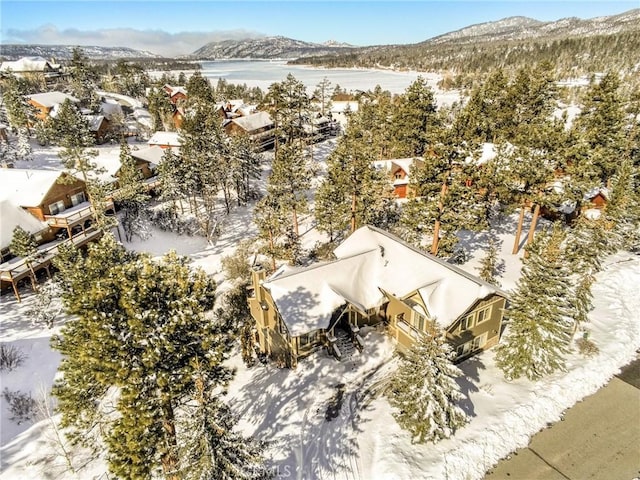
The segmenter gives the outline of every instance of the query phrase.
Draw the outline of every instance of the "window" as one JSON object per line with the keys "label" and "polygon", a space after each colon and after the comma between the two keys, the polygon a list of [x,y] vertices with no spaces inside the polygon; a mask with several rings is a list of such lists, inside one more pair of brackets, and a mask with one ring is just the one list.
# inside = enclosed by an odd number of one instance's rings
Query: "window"
{"label": "window", "polygon": [[403,175],[401,171],[399,171],[395,173],[395,179],[399,180],[403,178]]}
{"label": "window", "polygon": [[418,313],[415,313],[414,326],[420,331],[424,331],[425,323],[425,316],[422,315]]}
{"label": "window", "polygon": [[460,356],[464,355],[470,352],[471,350],[471,343],[473,342],[468,342],[466,343],[458,346],[456,350],[457,355]]}
{"label": "window", "polygon": [[75,194],[71,195],[71,202],[73,206],[75,206],[81,203],[85,202],[85,197],[84,192],[80,192]]}
{"label": "window", "polygon": [[64,212],[65,208],[64,203],[63,201],[59,201],[49,205],[49,210],[51,215],[56,215],[62,212]]}
{"label": "window", "polygon": [[485,333],[479,336],[474,338],[475,339],[471,342],[472,344],[472,348],[473,350],[477,350],[481,348],[486,344],[487,338],[487,332],[485,332]]}
{"label": "window", "polygon": [[487,320],[491,317],[491,308],[490,306],[481,310],[476,313],[476,324],[479,324]]}
{"label": "window", "polygon": [[460,327],[460,331],[468,330],[474,326],[474,316],[473,314],[469,314],[461,320]]}

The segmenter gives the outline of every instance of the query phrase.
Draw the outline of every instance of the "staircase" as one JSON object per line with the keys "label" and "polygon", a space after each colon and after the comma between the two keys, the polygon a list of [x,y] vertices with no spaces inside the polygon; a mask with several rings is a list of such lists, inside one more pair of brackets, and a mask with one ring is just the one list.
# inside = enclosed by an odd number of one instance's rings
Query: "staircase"
{"label": "staircase", "polygon": [[351,358],[356,348],[350,337],[349,333],[341,329],[336,329],[335,333],[337,341],[336,344],[341,354],[341,361]]}

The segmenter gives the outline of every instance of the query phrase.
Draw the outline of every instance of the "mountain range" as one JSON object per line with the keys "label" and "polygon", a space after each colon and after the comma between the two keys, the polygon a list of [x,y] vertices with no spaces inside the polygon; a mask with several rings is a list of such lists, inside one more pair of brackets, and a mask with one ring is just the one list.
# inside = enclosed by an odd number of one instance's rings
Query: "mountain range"
{"label": "mountain range", "polygon": [[[431,48],[442,46],[471,45],[524,40],[530,41],[566,39],[576,37],[590,37],[615,34],[623,32],[640,32],[640,8],[616,15],[585,19],[573,17],[550,22],[544,22],[526,17],[510,17],[495,21],[473,25],[414,44],[406,45],[380,45],[360,47],[334,41],[315,43],[278,36],[212,42],[181,58],[195,60],[228,59],[303,59],[313,57],[352,57],[380,52],[426,47]],[[31,45],[14,44],[0,46],[0,56],[10,60],[25,56],[41,56],[46,58],[65,59],[71,58],[73,46],[61,45]],[[137,58],[159,58],[160,56],[147,51],[142,51],[124,47],[81,46],[85,54],[92,59]]]}
{"label": "mountain range", "polygon": [[[77,46],[71,45],[44,45],[22,44],[2,44],[0,47],[0,56],[8,60],[16,60],[22,57],[40,56],[46,59],[64,60],[71,59],[73,50]],[[96,60],[124,58],[124,59],[139,58],[160,58],[160,56],[150,52],[124,47],[81,46],[83,52],[88,58]]]}

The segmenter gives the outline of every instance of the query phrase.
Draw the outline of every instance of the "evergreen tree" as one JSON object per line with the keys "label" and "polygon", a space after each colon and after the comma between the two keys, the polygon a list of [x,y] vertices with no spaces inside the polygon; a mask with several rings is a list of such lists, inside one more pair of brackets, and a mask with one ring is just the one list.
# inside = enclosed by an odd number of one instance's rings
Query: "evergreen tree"
{"label": "evergreen tree", "polygon": [[203,77],[200,71],[196,70],[189,79],[186,86],[188,96],[187,103],[190,107],[199,104],[207,105],[211,108],[215,102],[214,90],[207,78]]}
{"label": "evergreen tree", "polygon": [[[225,355],[223,334],[205,312],[213,306],[215,286],[202,271],[192,272],[184,260],[172,252],[155,261],[149,255],[126,252],[108,233],[98,242],[89,246],[86,259],[70,248],[63,251],[57,261],[63,278],[63,302],[68,313],[77,316],[76,321],[65,324],[60,341],[53,346],[62,353],[61,375],[54,387],[63,424],[73,428],[75,442],[87,443],[89,430],[102,415],[100,432],[107,447],[109,467],[114,476],[130,478],[148,478],[162,472],[166,478],[178,479],[181,461],[176,431],[180,430],[179,406],[194,399],[196,379],[201,378],[208,389],[220,388],[230,379],[230,372],[222,365]],[[101,402],[112,388],[117,390],[115,405],[118,415],[104,418],[100,409]]]}
{"label": "evergreen tree", "polygon": [[412,172],[410,183],[412,195],[408,203],[404,206],[401,219],[402,232],[406,240],[420,246],[428,235],[431,239],[431,253],[447,257],[453,254],[458,243],[457,232],[462,229],[478,230],[486,225],[486,208],[482,203],[482,199],[473,183],[478,171],[477,167],[466,159],[473,158],[474,148],[459,140],[454,130],[447,129],[440,134],[441,140],[431,147],[431,151],[425,156],[422,164]]}
{"label": "evergreen tree", "polygon": [[97,83],[98,75],[94,67],[91,66],[89,59],[81,48],[75,47],[72,52],[72,56],[68,69],[70,76],[70,88],[72,95],[79,99],[83,106],[95,112],[99,112],[100,100],[97,94]]}
{"label": "evergreen tree", "polygon": [[434,131],[438,129],[438,123],[437,108],[433,92],[423,77],[419,76],[406,90],[397,103],[393,122],[395,146],[394,157],[401,157],[424,156],[428,146],[433,140]]}
{"label": "evergreen tree", "polygon": [[32,160],[32,150],[29,142],[27,129],[23,127],[18,129],[16,141],[12,141],[0,139],[0,166],[6,168],[18,161],[28,161]]}
{"label": "evergreen tree", "polygon": [[587,93],[581,112],[575,120],[573,126],[579,135],[583,137],[588,147],[588,154],[592,163],[597,169],[599,178],[606,183],[616,172],[619,160],[623,153],[625,143],[624,134],[624,112],[619,90],[620,82],[618,75],[613,72],[608,72],[597,82],[593,80]]}
{"label": "evergreen tree", "polygon": [[12,254],[20,257],[24,257],[31,260],[38,251],[38,244],[34,235],[26,231],[19,225],[14,228],[11,242],[9,246],[9,249]]}
{"label": "evergreen tree", "polygon": [[331,86],[331,81],[327,77],[323,77],[323,79],[317,84],[313,94],[313,98],[319,103],[319,109],[320,115],[325,116],[329,114],[332,105],[331,100],[331,94],[330,90]]}
{"label": "evergreen tree", "polygon": [[431,332],[420,335],[420,337],[401,359],[400,366],[392,378],[386,394],[390,404],[394,409],[393,415],[400,426],[411,434],[412,441],[418,443],[435,442],[451,436],[467,422],[466,413],[455,403],[463,397],[455,380],[461,374],[460,370],[451,363],[453,353],[443,337]]}
{"label": "evergreen tree", "polygon": [[198,377],[195,382],[194,401],[185,407],[185,437],[181,451],[181,468],[182,478],[186,480],[218,479],[223,480],[258,480],[271,478],[265,466],[263,456],[264,444],[243,436],[235,431],[236,419],[230,410],[206,384],[202,377]]}
{"label": "evergreen tree", "polygon": [[279,255],[282,249],[282,240],[289,229],[291,217],[284,210],[277,197],[271,195],[267,195],[257,202],[254,211],[254,221],[258,229],[260,239],[266,242],[265,252],[271,259],[271,264],[272,270],[276,270],[276,259]]}
{"label": "evergreen tree", "polygon": [[490,238],[485,257],[482,258],[480,265],[478,269],[480,278],[489,283],[498,286],[500,285],[496,277],[499,258],[498,257],[498,253],[497,246],[494,239]]}
{"label": "evergreen tree", "polygon": [[290,212],[292,216],[291,223],[296,239],[299,235],[299,225],[298,216],[306,211],[307,203],[306,195],[311,185],[312,172],[305,156],[304,151],[298,143],[287,143],[281,147],[275,155],[272,165],[272,170],[267,181],[267,195],[278,199],[281,208],[286,212]]}
{"label": "evergreen tree", "polygon": [[568,352],[573,324],[571,303],[572,299],[571,286],[566,283],[571,276],[570,266],[566,260],[564,244],[566,234],[557,223],[551,231],[541,232],[527,248],[530,254],[523,267],[522,275],[517,284],[506,312],[507,328],[503,339],[496,352],[496,363],[502,370],[507,379],[515,379],[524,376],[531,380],[535,380],[565,368],[565,356]]}
{"label": "evergreen tree", "polygon": [[262,162],[262,157],[256,153],[251,140],[248,136],[242,135],[237,135],[230,138],[228,168],[230,173],[231,179],[236,196],[238,206],[246,204],[255,194],[252,182],[261,178],[262,172],[261,166]]}
{"label": "evergreen tree", "polygon": [[633,165],[631,158],[627,155],[621,159],[616,171],[611,178],[611,187],[609,193],[609,199],[604,212],[605,218],[612,227],[611,234],[608,239],[611,252],[621,249],[639,248],[640,242],[640,168]]}
{"label": "evergreen tree", "polygon": [[122,139],[120,147],[120,162],[121,166],[119,170],[118,181],[118,190],[116,196],[121,213],[121,223],[124,229],[127,241],[131,241],[134,233],[142,238],[146,237],[143,231],[145,216],[145,207],[150,197],[143,182],[143,176],[141,171],[138,167],[136,160],[131,155],[129,146],[126,139]]}

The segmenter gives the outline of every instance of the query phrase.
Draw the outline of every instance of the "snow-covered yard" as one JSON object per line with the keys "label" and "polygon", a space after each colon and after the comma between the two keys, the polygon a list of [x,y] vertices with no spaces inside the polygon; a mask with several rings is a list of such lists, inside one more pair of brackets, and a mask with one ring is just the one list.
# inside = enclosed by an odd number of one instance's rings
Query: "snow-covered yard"
{"label": "snow-covered yard", "polygon": [[[458,381],[466,398],[461,404],[471,421],[452,438],[436,444],[412,445],[409,436],[396,425],[385,397],[379,395],[395,366],[393,342],[381,330],[365,329],[365,350],[340,363],[320,351],[301,361],[296,370],[281,369],[270,363],[246,369],[236,351],[229,362],[237,368],[237,375],[229,387],[228,401],[239,417],[242,431],[269,442],[269,466],[276,478],[413,479],[435,478],[464,479],[482,478],[485,471],[506,454],[528,443],[529,437],[550,422],[558,420],[564,410],[599,388],[632,359],[640,345],[640,296],[636,295],[640,279],[640,256],[622,254],[608,258],[594,286],[594,306],[587,329],[600,350],[594,357],[584,357],[576,352],[569,357],[569,370],[535,383],[524,380],[505,382],[490,350],[461,364],[465,376]],[[58,455],[48,419],[18,424],[10,420],[7,402],[0,398],[0,478],[9,480],[36,479],[103,478],[107,466],[99,459],[83,467],[75,476],[63,469],[64,461]],[[28,391],[36,398],[53,383],[60,356],[49,347],[49,341],[65,320],[61,314],[52,330],[32,324],[26,313],[35,296],[27,291],[21,304],[8,295],[0,296],[0,341],[19,348],[26,356],[22,365],[10,372],[0,372],[1,389]],[[129,248],[160,255],[172,247],[221,281],[220,259],[233,251],[239,241],[253,233],[251,208],[237,208],[223,223],[222,233],[213,245],[197,237],[182,237],[154,230],[151,239],[124,244]],[[508,216],[496,231],[504,264],[500,280],[504,289],[512,289],[519,275],[521,255],[510,255],[516,219]],[[484,252],[488,235],[469,235],[463,238],[473,257],[462,267],[473,273]],[[55,152],[37,148],[35,164],[22,164],[18,167],[57,168]],[[302,245],[309,248],[320,237],[307,218]],[[321,165],[335,143],[334,139],[317,146],[314,159]],[[117,157],[117,147],[102,146],[101,155]],[[76,456],[78,469],[84,460]]]}

